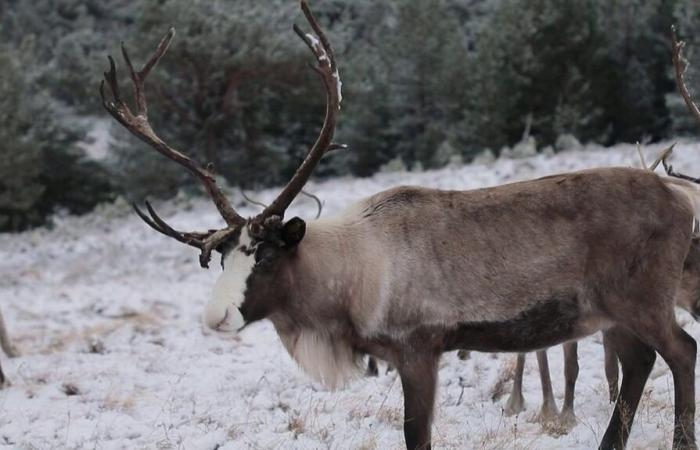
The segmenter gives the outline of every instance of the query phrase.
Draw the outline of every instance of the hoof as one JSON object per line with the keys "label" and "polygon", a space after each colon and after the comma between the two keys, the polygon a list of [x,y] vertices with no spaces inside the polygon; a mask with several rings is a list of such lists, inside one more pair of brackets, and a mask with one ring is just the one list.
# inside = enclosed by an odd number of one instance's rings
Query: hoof
{"label": "hoof", "polygon": [[525,410],[525,404],[523,396],[515,396],[511,395],[508,400],[505,406],[504,411],[506,416],[511,416],[516,415],[520,413]]}
{"label": "hoof", "polygon": [[575,415],[572,409],[563,409],[559,417],[559,421],[562,427],[568,431],[572,430],[571,429],[575,426],[577,422]]}
{"label": "hoof", "polygon": [[544,424],[549,423],[553,423],[558,422],[559,416],[556,406],[550,403],[551,404],[543,404],[543,405],[539,413],[537,414],[529,420],[530,422]]}

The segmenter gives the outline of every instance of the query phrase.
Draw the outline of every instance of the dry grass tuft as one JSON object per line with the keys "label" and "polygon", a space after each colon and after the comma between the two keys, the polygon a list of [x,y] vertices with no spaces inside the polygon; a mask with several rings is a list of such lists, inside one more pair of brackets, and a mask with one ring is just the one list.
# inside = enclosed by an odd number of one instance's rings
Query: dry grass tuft
{"label": "dry grass tuft", "polygon": [[304,419],[300,416],[298,412],[295,411],[293,415],[289,419],[288,426],[288,430],[293,433],[295,439],[301,434],[303,434],[306,430],[306,425]]}
{"label": "dry grass tuft", "polygon": [[380,422],[393,425],[399,425],[403,426],[403,410],[400,408],[383,406],[377,413],[377,418]]}

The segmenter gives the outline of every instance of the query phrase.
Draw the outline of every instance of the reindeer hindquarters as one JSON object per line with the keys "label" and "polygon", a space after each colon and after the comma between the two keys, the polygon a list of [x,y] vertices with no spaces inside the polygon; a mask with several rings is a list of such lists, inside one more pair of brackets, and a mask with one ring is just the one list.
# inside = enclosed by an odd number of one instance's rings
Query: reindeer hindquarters
{"label": "reindeer hindquarters", "polygon": [[600,450],[616,449],[620,450],[624,448],[630,432],[635,413],[643,391],[644,386],[654,364],[656,356],[654,349],[640,340],[632,333],[621,327],[617,326],[604,332],[611,346],[618,354],[622,367],[622,383],[619,395],[610,421],[599,447]]}
{"label": "reindeer hindquarters", "polygon": [[405,409],[404,414],[404,433],[407,450],[431,450],[431,428],[437,380],[439,354],[417,354],[413,353],[410,357],[402,359],[397,368],[402,382]]}

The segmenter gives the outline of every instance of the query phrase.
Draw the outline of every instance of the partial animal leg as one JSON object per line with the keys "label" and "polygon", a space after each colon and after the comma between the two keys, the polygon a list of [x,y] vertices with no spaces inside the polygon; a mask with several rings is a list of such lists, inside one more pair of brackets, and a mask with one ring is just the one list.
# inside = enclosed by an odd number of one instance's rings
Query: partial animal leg
{"label": "partial animal leg", "polygon": [[605,359],[605,373],[609,389],[609,400],[612,404],[617,399],[619,383],[618,378],[619,373],[618,358],[612,347],[612,345],[609,341],[609,337],[603,332],[603,343]]}
{"label": "partial animal leg", "polygon": [[619,325],[604,332],[611,347],[619,357],[622,368],[622,382],[620,392],[610,421],[599,447],[602,450],[614,449],[621,450],[625,447],[630,431],[636,410],[643,391],[644,386],[653,366],[656,356],[653,348],[641,341],[633,334]]}
{"label": "partial animal leg", "polygon": [[8,357],[15,357],[19,355],[19,353],[15,347],[11,342],[8,335],[5,323],[4,318],[0,311],[0,345]]}
{"label": "partial animal leg", "polygon": [[645,337],[649,336],[657,351],[670,367],[673,376],[675,400],[674,428],[673,449],[696,449],[694,420],[696,404],[695,399],[695,371],[697,348],[696,341],[677,324],[674,317],[668,331],[655,327],[651,330],[647,330]]}
{"label": "partial animal leg", "polygon": [[522,384],[525,361],[525,353],[518,353],[517,358],[514,380],[512,389],[504,410],[507,416],[511,416],[519,413],[525,410],[525,404],[522,392]]}
{"label": "partial animal leg", "polygon": [[372,377],[377,377],[378,375],[378,368],[376,359],[372,356],[369,356],[368,359],[367,368],[365,374],[365,376]]}
{"label": "partial animal leg", "polygon": [[405,409],[404,414],[404,432],[407,450],[431,450],[431,427],[437,379],[437,369],[439,356],[430,354],[414,354],[401,361],[398,367],[403,389]]}
{"label": "partial animal leg", "polygon": [[561,423],[567,428],[573,427],[576,422],[574,411],[574,398],[576,381],[578,376],[579,370],[577,350],[577,341],[563,343],[565,366],[565,391],[564,402],[560,416]]}
{"label": "partial animal leg", "polygon": [[556,403],[554,398],[550,375],[546,350],[540,350],[536,352],[540,376],[543,397],[543,401],[541,409],[539,413],[534,419],[534,421],[545,423],[546,422],[551,422],[557,418],[558,414]]}

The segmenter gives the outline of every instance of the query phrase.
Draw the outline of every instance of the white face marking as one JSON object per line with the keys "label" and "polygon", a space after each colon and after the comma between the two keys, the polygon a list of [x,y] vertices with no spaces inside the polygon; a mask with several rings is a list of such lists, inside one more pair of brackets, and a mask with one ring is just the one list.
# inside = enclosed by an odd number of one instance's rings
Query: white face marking
{"label": "white face marking", "polygon": [[224,260],[224,271],[219,277],[214,287],[211,299],[205,307],[203,319],[206,326],[217,331],[236,332],[244,325],[244,319],[238,308],[243,304],[247,280],[255,264],[254,253],[246,254],[242,249],[250,250],[252,240],[249,235],[247,228],[243,228],[238,245],[230,251]]}

